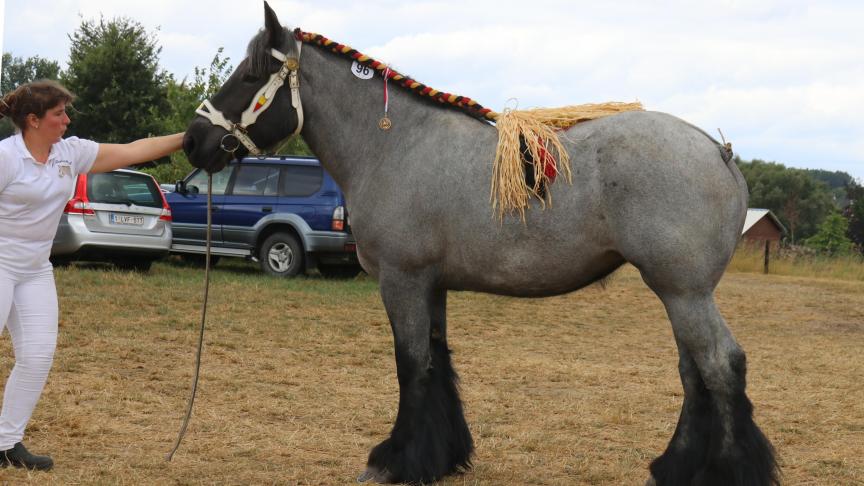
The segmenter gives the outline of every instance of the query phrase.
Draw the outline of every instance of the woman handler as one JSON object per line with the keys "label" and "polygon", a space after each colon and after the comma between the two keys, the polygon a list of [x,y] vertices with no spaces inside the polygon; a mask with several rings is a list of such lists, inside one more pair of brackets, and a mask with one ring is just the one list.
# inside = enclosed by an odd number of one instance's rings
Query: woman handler
{"label": "woman handler", "polygon": [[11,466],[47,470],[54,466],[51,457],[30,454],[21,443],[24,431],[44,387],[53,358],[58,330],[58,306],[52,268],[49,258],[53,240],[64,207],[72,192],[78,174],[104,172],[162,157],[181,148],[183,133],[139,140],[126,144],[102,144],[74,137],[62,138],[70,122],[66,109],[73,98],[72,94],[58,83],[51,81],[36,81],[21,86],[0,100],[0,117],[9,117],[17,128],[16,134],[0,141],[0,334],[5,324],[12,339],[15,363],[5,387],[0,415],[0,467]]}

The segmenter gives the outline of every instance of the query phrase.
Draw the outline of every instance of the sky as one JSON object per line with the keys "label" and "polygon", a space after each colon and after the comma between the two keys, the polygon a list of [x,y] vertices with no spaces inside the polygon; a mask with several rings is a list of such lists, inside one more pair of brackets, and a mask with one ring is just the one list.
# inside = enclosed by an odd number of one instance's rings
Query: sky
{"label": "sky", "polygon": [[[719,139],[719,128],[741,158],[777,161],[791,167],[844,171],[862,181],[864,177],[864,1],[736,0],[622,0],[618,1],[548,0],[397,1],[380,0],[312,2],[272,0],[271,4],[283,24],[320,34],[353,47],[438,90],[469,96],[490,109],[548,107],[609,101],[641,101],[648,110],[667,112],[693,123]],[[161,44],[160,65],[180,79],[191,74],[195,66],[207,67],[220,46],[235,67],[243,58],[248,41],[263,25],[263,2],[246,0],[185,1],[181,0],[6,0],[1,49],[18,57],[37,56],[67,63],[70,37],[83,20],[124,17],[140,22]]]}

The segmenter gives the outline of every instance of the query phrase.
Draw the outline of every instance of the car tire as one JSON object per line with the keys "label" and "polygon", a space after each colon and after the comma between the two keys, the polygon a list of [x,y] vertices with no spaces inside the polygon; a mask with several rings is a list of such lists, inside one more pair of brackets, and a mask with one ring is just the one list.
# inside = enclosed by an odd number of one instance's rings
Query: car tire
{"label": "car tire", "polygon": [[326,278],[354,278],[360,273],[362,269],[359,265],[353,264],[319,264],[317,268],[321,275]]}
{"label": "car tire", "polygon": [[304,252],[302,246],[295,236],[289,233],[279,232],[268,237],[261,246],[259,250],[259,260],[262,270],[269,275],[281,277],[293,277],[299,274],[302,270],[304,266]]}

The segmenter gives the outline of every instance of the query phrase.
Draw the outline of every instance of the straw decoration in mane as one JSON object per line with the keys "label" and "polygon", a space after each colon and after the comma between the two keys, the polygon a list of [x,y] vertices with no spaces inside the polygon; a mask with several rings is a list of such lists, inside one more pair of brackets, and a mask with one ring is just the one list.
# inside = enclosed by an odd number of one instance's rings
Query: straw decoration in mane
{"label": "straw decoration in mane", "polygon": [[[696,127],[670,115],[642,110],[638,104],[608,104],[495,114],[470,99],[429,88],[356,51],[315,34],[285,28],[265,2],[265,28],[251,40],[247,56],[213,98],[203,103],[187,131],[183,146],[192,164],[215,173],[232,158],[259,152],[298,132],[343,190],[361,265],[378,283],[391,326],[400,396],[395,422],[389,435],[372,449],[360,481],[429,483],[470,468],[474,444],[466,422],[447,336],[447,299],[449,291],[473,291],[520,297],[542,297],[565,294],[599,281],[626,263],[632,264],[664,305],[673,329],[684,398],[677,426],[665,451],[649,465],[648,485],[769,486],[779,484],[774,449],[753,420],[753,406],[746,394],[746,358],[715,305],[714,292],[734,251],[745,219],[748,190],[729,149]],[[573,183],[555,185],[555,204],[549,204],[549,186],[559,173]],[[299,233],[288,222],[277,231],[305,246]],[[517,212],[522,217],[491,217],[488,181],[492,181],[492,204],[503,216]],[[357,75],[355,61],[373,70],[373,76]],[[388,82],[402,87],[388,91]]]}

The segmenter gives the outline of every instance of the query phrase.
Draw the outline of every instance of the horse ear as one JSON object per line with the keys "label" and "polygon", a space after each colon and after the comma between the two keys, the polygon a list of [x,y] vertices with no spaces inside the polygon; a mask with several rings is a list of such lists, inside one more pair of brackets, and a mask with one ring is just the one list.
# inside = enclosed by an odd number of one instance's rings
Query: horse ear
{"label": "horse ear", "polygon": [[284,34],[283,28],[277,17],[276,13],[272,9],[266,1],[264,2],[265,12],[265,28],[269,37],[269,46],[277,48],[282,46]]}

